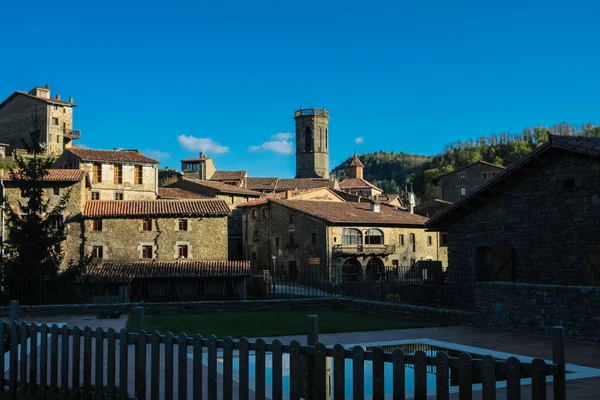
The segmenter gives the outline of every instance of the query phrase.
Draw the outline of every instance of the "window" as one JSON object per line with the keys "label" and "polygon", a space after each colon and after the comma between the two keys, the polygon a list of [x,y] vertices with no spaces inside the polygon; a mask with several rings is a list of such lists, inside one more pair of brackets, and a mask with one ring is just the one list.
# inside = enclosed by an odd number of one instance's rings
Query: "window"
{"label": "window", "polygon": [[260,239],[260,235],[258,230],[255,230],[253,234],[253,241],[258,242]]}
{"label": "window", "polygon": [[102,220],[100,219],[94,219],[92,223],[92,231],[102,231],[103,226],[102,224]]}
{"label": "window", "polygon": [[493,178],[499,173],[495,172],[492,172],[491,174],[491,178]]}
{"label": "window", "polygon": [[58,187],[53,187],[53,194],[57,196],[61,195],[60,194],[60,188]]}
{"label": "window", "polygon": [[23,188],[22,188],[20,192],[20,197],[24,198],[25,197],[27,196],[27,189]]}
{"label": "window", "polygon": [[447,245],[447,233],[440,233],[440,247],[446,247]]}
{"label": "window", "polygon": [[145,231],[152,231],[152,220],[150,219],[143,219],[142,224],[142,230]]}
{"label": "window", "polygon": [[102,165],[99,163],[94,163],[93,166],[93,183],[98,183],[102,182]]}
{"label": "window", "polygon": [[55,215],[52,220],[52,228],[56,230],[62,230],[64,226],[64,219],[62,215]]}
{"label": "window", "polygon": [[488,172],[482,172],[482,179],[488,179]]}
{"label": "window", "polygon": [[60,137],[61,136],[57,135],[56,140],[57,143],[60,143]]}
{"label": "window", "polygon": [[512,247],[507,245],[496,245],[494,246],[476,247],[476,277],[478,282],[495,281],[510,281],[514,280],[513,260],[512,253]]}
{"label": "window", "polygon": [[294,214],[290,214],[289,221],[290,225],[291,224],[295,223],[295,216]]}
{"label": "window", "polygon": [[143,245],[142,248],[142,259],[152,259],[153,257],[153,246],[151,245]]}
{"label": "window", "polygon": [[461,178],[459,179],[466,179],[466,173],[460,173],[459,177]]}
{"label": "window", "polygon": [[399,260],[392,260],[392,266],[394,267],[398,267],[399,265]]}
{"label": "window", "polygon": [[383,245],[384,243],[384,236],[382,231],[378,229],[368,229],[366,235],[365,242],[366,244],[370,244]]}
{"label": "window", "polygon": [[296,247],[296,245],[295,234],[290,234],[289,237],[289,246],[292,247]]}
{"label": "window", "polygon": [[465,196],[466,194],[466,187],[460,187],[460,196]]}
{"label": "window", "polygon": [[357,245],[361,245],[362,243],[362,234],[360,230],[352,228],[345,228],[342,232],[342,244]]}
{"label": "window", "polygon": [[412,251],[415,252],[416,250],[416,238],[414,233],[410,233],[409,235],[410,239],[410,244],[412,248]]}
{"label": "window", "polygon": [[53,108],[55,111],[58,110],[58,105],[55,104],[54,106],[53,104]]}
{"label": "window", "polygon": [[98,259],[102,259],[103,257],[103,246],[97,245],[93,246],[92,247],[92,257]]}
{"label": "window", "polygon": [[402,246],[404,246],[405,241],[404,240],[404,234],[400,234],[399,237],[399,244]]}
{"label": "window", "polygon": [[307,126],[305,129],[305,152],[311,152],[312,150],[312,132],[311,128]]}
{"label": "window", "polygon": [[123,193],[115,193],[115,200],[119,201],[123,200]]}
{"label": "window", "polygon": [[234,204],[235,202],[235,198],[234,196],[230,196],[230,204]]}
{"label": "window", "polygon": [[415,264],[416,260],[417,259],[411,258],[410,261],[410,266],[413,266]]}
{"label": "window", "polygon": [[123,182],[123,166],[121,165],[115,165],[114,168],[114,183],[117,184],[122,184]]}
{"label": "window", "polygon": [[251,259],[254,261],[258,260],[257,259],[257,254],[256,252],[252,252]]}
{"label": "window", "polygon": [[143,167],[138,165],[137,164],[134,168],[134,183],[137,184],[143,184]]}
{"label": "window", "polygon": [[263,218],[269,217],[268,216],[268,210],[269,209],[266,208],[262,209],[262,214]]}
{"label": "window", "polygon": [[312,234],[311,232],[311,238],[312,244],[316,244],[317,242],[317,234],[313,232]]}
{"label": "window", "polygon": [[432,237],[430,234],[427,238],[427,244],[428,246],[432,246]]}
{"label": "window", "polygon": [[275,239],[275,247],[279,248],[278,247],[280,246],[280,239],[281,238],[277,237]]}
{"label": "window", "polygon": [[100,193],[98,192],[91,192],[91,200],[100,200]]}
{"label": "window", "polygon": [[183,245],[178,245],[178,258],[183,258],[187,259],[188,257],[188,245],[186,244],[181,244]]}
{"label": "window", "polygon": [[179,219],[178,223],[178,227],[179,231],[188,231],[188,220],[186,219]]}
{"label": "window", "polygon": [[66,133],[67,131],[67,123],[65,122],[63,122],[63,132]]}
{"label": "window", "polygon": [[57,125],[55,126],[59,125],[59,121],[58,118],[54,117],[52,119],[52,125]]}

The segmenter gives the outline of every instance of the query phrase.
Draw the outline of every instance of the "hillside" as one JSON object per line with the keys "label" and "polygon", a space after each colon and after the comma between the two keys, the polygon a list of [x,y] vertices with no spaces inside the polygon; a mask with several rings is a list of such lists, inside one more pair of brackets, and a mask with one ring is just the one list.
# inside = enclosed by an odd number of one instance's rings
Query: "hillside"
{"label": "hillside", "polygon": [[[419,200],[426,200],[435,198],[435,186],[430,182],[437,176],[480,160],[506,166],[516,161],[548,140],[548,134],[600,137],[600,126],[590,123],[579,126],[566,123],[560,123],[550,127],[538,126],[533,128],[527,127],[519,134],[502,133],[479,137],[480,138],[448,144],[442,152],[434,156],[427,156],[414,154],[386,152],[369,153],[358,155],[365,166],[364,177],[381,188],[387,193],[399,193],[406,184],[412,183],[415,192]],[[341,181],[347,177],[347,166],[349,158],[333,169],[333,173]]]}

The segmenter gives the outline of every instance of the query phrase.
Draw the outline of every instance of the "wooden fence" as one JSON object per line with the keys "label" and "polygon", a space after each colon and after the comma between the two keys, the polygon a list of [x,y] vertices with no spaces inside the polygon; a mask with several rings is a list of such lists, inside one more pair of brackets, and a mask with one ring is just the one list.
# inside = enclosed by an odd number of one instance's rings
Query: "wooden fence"
{"label": "wooden fence", "polygon": [[[435,367],[435,399],[450,399],[449,376],[451,370],[459,375],[458,393],[461,400],[473,398],[474,377],[480,377],[483,400],[495,399],[497,379],[505,379],[508,399],[520,399],[523,377],[531,377],[530,389],[534,400],[546,399],[546,376],[553,376],[554,400],[566,400],[563,335],[562,328],[554,328],[554,363],[548,363],[538,358],[526,364],[511,356],[508,360],[496,360],[489,355],[476,360],[467,353],[453,358],[442,352],[433,357],[420,350],[407,355],[401,350],[386,353],[381,347],[366,351],[360,346],[348,349],[339,344],[329,348],[317,342],[316,324],[309,331],[308,346],[302,346],[296,340],[285,346],[278,340],[268,343],[261,339],[251,342],[244,338],[240,339],[179,335],[121,331],[61,326],[19,323],[13,319],[13,323],[0,322],[0,332],[4,338],[0,346],[0,364],[8,363],[0,383],[0,391],[8,390],[15,396],[33,395],[37,398],[73,398],[115,399],[134,398],[167,399],[249,399],[284,398],[282,368],[283,354],[289,354],[290,382],[288,396],[294,400],[304,397],[311,399],[365,399],[365,360],[372,364],[372,398],[426,399],[428,395],[427,374],[428,367]],[[391,364],[393,386],[391,394],[384,391],[384,371],[386,364]],[[414,368],[414,393],[406,388],[406,368]],[[271,358],[272,381],[266,381],[266,356]],[[353,376],[352,393],[345,392],[345,376]],[[333,380],[330,387],[326,372],[329,358]],[[251,351],[255,367],[253,385],[250,378]],[[240,364],[234,380],[233,358]],[[352,368],[346,369],[346,359],[352,360]],[[219,357],[223,367],[217,368]]]}

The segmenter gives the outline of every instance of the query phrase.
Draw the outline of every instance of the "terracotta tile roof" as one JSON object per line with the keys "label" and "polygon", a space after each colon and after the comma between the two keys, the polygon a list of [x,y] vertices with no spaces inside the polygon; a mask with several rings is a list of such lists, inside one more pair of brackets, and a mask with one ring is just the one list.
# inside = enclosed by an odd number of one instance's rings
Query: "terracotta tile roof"
{"label": "terracotta tile roof", "polygon": [[75,148],[71,148],[69,149],[65,149],[65,152],[70,152],[81,159],[85,161],[110,162],[118,163],[123,162],[158,164],[159,162],[143,155],[135,150],[102,150]]}
{"label": "terracotta tile roof", "polygon": [[306,214],[325,221],[332,224],[350,224],[408,226],[417,226],[422,227],[428,219],[419,215],[408,213],[389,206],[384,206],[380,207],[380,212],[377,213],[370,210],[371,204],[367,203],[360,203],[346,202],[346,203],[322,201],[308,201],[302,200],[292,201],[288,201],[276,199],[270,199],[268,200],[280,205]]}
{"label": "terracotta tile roof", "polygon": [[505,179],[515,173],[519,172],[522,167],[545,152],[551,149],[559,149],[577,153],[594,157],[600,157],[600,138],[596,138],[579,136],[567,136],[549,135],[549,141],[531,152],[527,155],[510,165],[493,178],[489,180],[464,197],[454,203],[430,219],[427,223],[427,227],[436,230],[445,228],[444,222],[452,218],[460,218],[460,211],[467,208],[471,210],[476,201],[486,201],[485,195],[491,187],[499,186],[505,183]]}
{"label": "terracotta tile roof", "polygon": [[384,191],[371,183],[363,179],[359,178],[348,178],[339,183],[339,185],[342,190],[357,189],[373,189],[382,192]]}
{"label": "terracotta tile roof", "polygon": [[375,201],[374,200],[368,197],[358,195],[342,191],[343,190],[334,190],[335,193],[348,202],[361,202],[372,203]]}
{"label": "terracotta tile roof", "polygon": [[277,191],[282,190],[286,190],[305,189],[322,187],[333,188],[335,184],[335,181],[331,181],[328,179],[322,179],[314,178],[316,179],[304,178],[295,178],[293,179],[279,179],[276,189]]}
{"label": "terracotta tile roof", "polygon": [[[292,197],[298,197],[302,195],[307,194],[324,189],[326,189],[332,194],[336,196],[341,200],[345,200],[336,191],[326,188],[318,187],[320,188],[302,189],[304,190],[285,191],[276,193],[266,194],[262,197],[258,199],[252,200],[239,205],[238,207],[250,207],[263,204],[267,204],[269,199],[286,199],[286,196],[290,195]],[[316,199],[311,201],[327,201],[329,200]]]}
{"label": "terracotta tile roof", "polygon": [[70,102],[54,98],[43,98],[35,96],[27,92],[21,91],[16,91],[12,94],[1,103],[0,104],[0,109],[11,100],[15,97],[19,95],[25,96],[30,98],[50,104],[56,104],[68,106],[77,107],[77,104],[71,103]]}
{"label": "terracotta tile roof", "polygon": [[151,261],[139,262],[105,263],[100,265],[90,266],[86,274],[87,282],[94,283],[100,282],[105,283],[129,283],[136,279],[153,279],[170,278],[191,279],[198,278],[245,277],[250,275],[250,263],[247,261],[171,261],[167,262]]}
{"label": "terracotta tile roof", "polygon": [[159,198],[166,199],[211,199],[211,197],[200,195],[200,194],[181,189],[177,188],[158,188],[158,194]]}
{"label": "terracotta tile roof", "polygon": [[225,216],[230,214],[230,210],[225,201],[214,199],[206,200],[140,200],[118,201],[113,200],[109,201],[90,201],[86,202],[83,213],[84,218],[115,217],[128,217],[159,216],[163,217],[174,216]]}
{"label": "terracotta tile roof", "polygon": [[214,181],[231,180],[240,180],[244,179],[247,175],[247,171],[216,171],[210,179],[210,180]]}
{"label": "terracotta tile roof", "polygon": [[445,176],[450,175],[462,170],[472,167],[476,165],[484,165],[502,170],[506,167],[481,160],[469,164],[465,166],[461,167],[449,172],[443,174],[436,177],[434,180],[437,180]]}
{"label": "terracotta tile roof", "polygon": [[[188,178],[183,178],[183,180],[189,183],[211,189],[217,193],[221,193],[239,195],[257,196],[262,196],[262,193],[254,191],[244,188],[232,185],[230,185],[217,181],[204,180],[200,180]],[[168,187],[178,187],[176,182]]]}
{"label": "terracotta tile roof", "polygon": [[[75,182],[83,180],[87,174],[85,171],[77,169],[50,169],[48,174],[43,181],[63,181],[61,182],[71,181]],[[5,170],[2,179],[7,180],[12,180],[11,176],[8,170]],[[14,171],[18,174],[18,170]]]}
{"label": "terracotta tile roof", "polygon": [[279,178],[255,178],[247,177],[246,180],[246,188],[252,190],[256,190],[261,191],[265,190],[269,191],[273,191],[276,189]]}
{"label": "terracotta tile roof", "polygon": [[355,154],[352,158],[348,166],[353,167],[364,167],[363,163],[360,161],[359,157]]}

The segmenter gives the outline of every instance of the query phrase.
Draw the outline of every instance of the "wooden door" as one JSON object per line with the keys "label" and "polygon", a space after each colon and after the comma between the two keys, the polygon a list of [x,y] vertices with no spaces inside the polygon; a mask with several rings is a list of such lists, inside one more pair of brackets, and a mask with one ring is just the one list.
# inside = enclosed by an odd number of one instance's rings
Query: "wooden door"
{"label": "wooden door", "polygon": [[491,274],[491,281],[510,281],[514,280],[513,257],[512,247],[508,245],[497,245],[492,247]]}
{"label": "wooden door", "polygon": [[584,285],[596,286],[600,286],[600,249],[598,250],[588,250],[583,252],[582,259],[582,277],[581,284]]}

